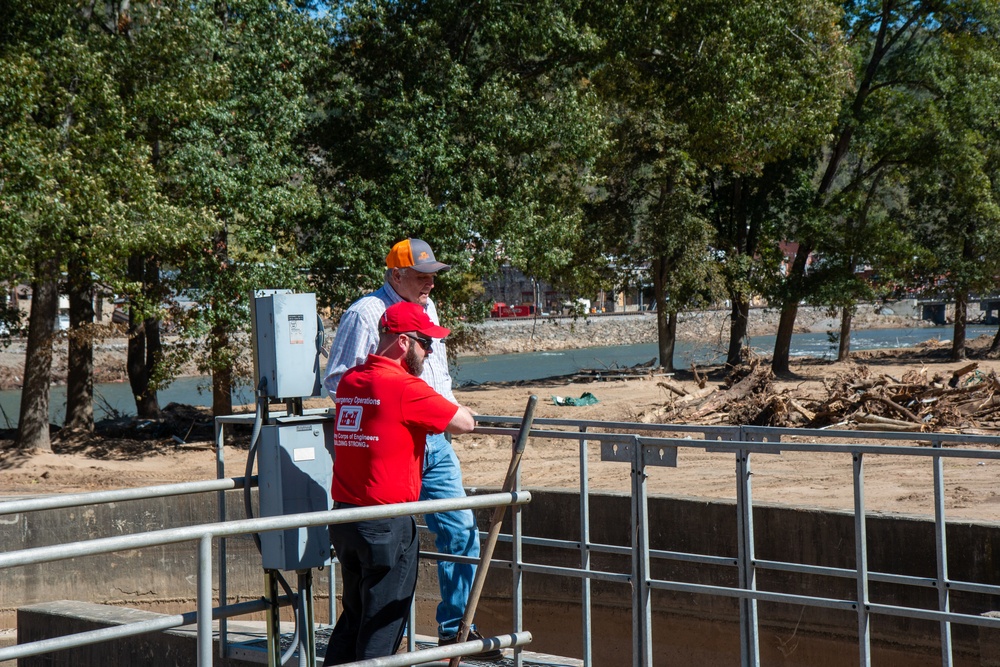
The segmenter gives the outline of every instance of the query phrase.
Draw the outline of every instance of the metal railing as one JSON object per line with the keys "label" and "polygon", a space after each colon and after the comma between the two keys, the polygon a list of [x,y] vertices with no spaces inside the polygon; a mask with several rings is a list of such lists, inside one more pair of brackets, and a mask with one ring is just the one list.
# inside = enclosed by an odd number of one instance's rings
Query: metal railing
{"label": "metal railing", "polygon": [[[939,622],[942,666],[950,667],[954,662],[951,625],[956,623],[1000,629],[1000,618],[953,612],[950,607],[950,592],[963,591],[1000,596],[1000,586],[953,580],[948,573],[943,460],[948,459],[1000,460],[1000,450],[945,448],[965,444],[1000,446],[1000,436],[843,431],[742,426],[701,426],[536,418],[530,436],[535,439],[574,440],[580,443],[581,541],[574,543],[521,537],[521,543],[580,549],[580,568],[557,568],[517,561],[515,566],[522,571],[583,578],[583,664],[593,665],[591,580],[618,581],[632,585],[633,623],[633,666],[653,666],[652,590],[660,590],[739,599],[741,666],[760,667],[760,627],[757,604],[764,601],[846,610],[856,615],[860,665],[871,666],[871,617],[877,614]],[[855,569],[836,568],[756,558],[753,518],[752,456],[779,455],[783,452],[832,453],[852,458],[854,499]],[[647,468],[654,466],[676,467],[680,448],[733,454],[735,461],[735,508],[737,515],[737,554],[708,555],[653,550],[649,543]],[[936,577],[932,578],[869,571],[864,484],[864,458],[877,455],[914,457],[931,461],[933,470]],[[592,569],[590,556],[595,552],[626,553],[629,548],[590,542],[589,493],[587,443],[600,442],[602,461],[615,461],[631,465],[632,572],[628,575]],[[757,590],[757,573],[763,569],[853,579],[856,583],[856,598],[844,599]],[[738,586],[720,586],[651,578],[650,559],[737,567]],[[881,582],[937,589],[938,610],[871,602],[868,583]],[[512,417],[477,416],[479,434],[509,435],[520,420]],[[835,441],[816,443],[787,442],[791,436],[807,436],[813,440]],[[860,443],[858,439],[910,443],[895,445]],[[663,437],[667,434],[687,434],[687,437]]]}
{"label": "metal railing", "polygon": [[[518,505],[530,502],[530,493],[514,492],[462,498],[416,502],[382,506],[343,509],[275,517],[238,520],[176,528],[25,549],[0,554],[0,570],[27,565],[49,563],[85,556],[193,541],[198,542],[197,611],[26,643],[0,649],[0,662],[159,631],[196,623],[197,627],[197,664],[201,667],[213,665],[213,619],[222,619],[266,610],[270,603],[264,599],[229,605],[220,597],[220,607],[213,608],[212,539],[263,532],[461,509],[491,508],[503,505]],[[229,479],[126,490],[79,494],[70,497],[18,500],[0,503],[0,515],[47,509],[114,502],[127,498],[135,499],[179,495],[242,486],[244,479]],[[530,633],[518,632],[487,642],[490,647],[519,646],[531,641]],[[482,650],[483,641],[450,646],[439,656],[466,655]],[[392,662],[391,665],[414,664],[412,655],[409,662]],[[279,602],[288,603],[290,599],[282,598]]]}
{"label": "metal railing", "polygon": [[[1000,597],[1000,587],[980,582],[955,580],[949,577],[944,462],[948,459],[1000,460],[1000,449],[967,449],[961,445],[1000,445],[1000,437],[726,426],[666,425],[536,418],[530,433],[536,448],[546,446],[540,439],[576,441],[579,449],[580,539],[573,541],[523,535],[521,505],[530,499],[517,479],[513,493],[392,506],[401,514],[514,504],[511,534],[501,538],[511,542],[510,561],[495,558],[490,564],[513,569],[513,632],[507,639],[516,647],[531,638],[522,632],[524,575],[567,577],[581,580],[582,628],[581,652],[584,665],[594,665],[592,581],[629,585],[633,612],[632,663],[635,667],[653,666],[653,592],[668,591],[738,600],[741,664],[745,667],[761,665],[759,601],[847,611],[856,617],[859,664],[871,666],[871,618],[877,616],[930,620],[939,625],[942,665],[953,665],[952,623],[1000,629],[1000,619],[952,611],[951,594],[958,591]],[[855,551],[855,568],[834,567],[756,558],[752,460],[785,452],[841,455],[851,460]],[[212,539],[256,532],[358,520],[374,510],[364,508],[260,519],[228,521],[0,554],[0,569],[156,544],[198,541],[198,612],[167,617],[151,622],[83,634],[88,643],[198,622],[199,660],[211,665],[211,619],[261,610],[262,600],[229,606],[220,589],[220,608],[212,609],[211,569]],[[658,549],[650,544],[648,473],[650,467],[676,467],[681,448],[726,453],[734,457],[736,553],[700,554]],[[920,577],[869,569],[864,463],[870,456],[908,456],[931,462],[934,489],[935,577]],[[598,443],[602,460],[630,465],[630,544],[595,543],[591,538],[588,448]],[[242,487],[245,480],[238,478],[160,487],[0,503],[0,514],[124,499],[126,495],[153,497],[194,489],[219,492]],[[854,596],[831,597],[758,589],[758,574],[765,571],[798,573],[853,581]],[[708,567],[735,568],[737,585],[724,586],[652,577],[651,561],[694,563]],[[872,582],[936,589],[936,610],[871,601],[868,588]],[[523,545],[577,551],[580,567],[557,566],[524,558]],[[521,420],[517,417],[477,416],[476,434],[516,437]],[[0,661],[77,645],[74,638],[60,638],[0,650]],[[592,555],[614,554],[631,560],[628,573],[595,568]],[[461,558],[421,552],[421,556],[457,560]],[[822,442],[790,442],[792,435]],[[515,664],[523,665],[522,653],[515,651]],[[422,661],[434,658],[421,650]],[[393,515],[380,508],[379,516]],[[220,453],[219,470],[225,470]]]}

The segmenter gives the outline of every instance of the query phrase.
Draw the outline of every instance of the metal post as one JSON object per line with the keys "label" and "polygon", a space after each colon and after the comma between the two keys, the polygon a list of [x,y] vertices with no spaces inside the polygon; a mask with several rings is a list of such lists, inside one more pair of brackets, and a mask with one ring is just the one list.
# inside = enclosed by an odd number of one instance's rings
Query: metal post
{"label": "metal post", "polygon": [[198,667],[211,667],[213,663],[213,652],[212,648],[213,638],[212,615],[213,606],[212,585],[212,536],[208,534],[201,537],[199,544],[197,590],[197,648],[198,656],[197,661]]}
{"label": "metal post", "polygon": [[[588,440],[582,439],[580,447],[580,509],[581,531],[580,537],[581,561],[581,567],[585,572],[589,572],[591,563],[590,536],[589,489],[588,446]],[[583,663],[584,667],[592,667],[592,634],[591,630],[592,620],[591,579],[585,576],[582,580],[582,597]],[[580,432],[586,433],[588,428],[585,424],[579,428]]]}
{"label": "metal post", "polygon": [[[524,617],[523,608],[523,556],[522,529],[523,515],[521,506],[513,506],[512,511],[511,523],[512,537],[511,553],[512,573],[512,632],[517,633],[523,632]],[[517,645],[514,649],[514,667],[523,667],[523,647]],[[515,473],[513,483],[513,490],[518,493],[521,489],[522,476],[519,465]],[[516,437],[512,441],[512,447],[515,451],[518,445]]]}
{"label": "metal post", "polygon": [[[950,596],[946,534],[943,462],[941,455],[932,457],[933,467],[935,519],[936,553],[937,565],[937,587],[939,610],[945,612],[950,612]],[[952,631],[950,622],[942,621],[940,626],[942,661],[943,667],[951,667],[953,663],[952,652]],[[940,450],[944,444],[940,441],[932,441],[932,448]]]}
{"label": "metal post", "polygon": [[632,486],[633,568],[633,611],[634,615],[633,632],[633,667],[652,667],[651,590],[648,584],[649,572],[648,515],[644,450],[638,438],[634,437],[631,443],[633,449],[632,464]]}
{"label": "metal post", "polygon": [[302,607],[299,611],[300,639],[299,643],[300,665],[303,661],[302,656],[304,651],[306,656],[305,664],[312,666],[316,664],[315,618],[313,604],[313,578],[311,570],[297,571],[297,584],[300,592],[299,600]]}
{"label": "metal post", "polygon": [[[746,450],[739,450],[736,454],[738,542],[738,567],[740,587],[747,591],[756,591],[755,552],[754,543],[751,471],[750,452]],[[758,623],[758,607],[756,598],[741,598],[740,606],[741,667],[758,667],[760,663]]]}
{"label": "metal post", "polygon": [[863,466],[863,454],[856,451],[853,456],[855,533],[857,592],[858,635],[859,655],[861,667],[870,667],[871,663],[868,574]]}
{"label": "metal post", "polygon": [[[220,579],[219,584],[219,606],[225,606],[228,598],[228,583],[226,562],[227,558],[226,539],[221,537],[219,541],[218,570]],[[216,447],[216,457],[217,479],[225,479],[224,432],[224,423],[214,420]],[[228,657],[228,620],[220,617],[219,624],[219,642],[218,653],[219,657],[224,659]],[[226,508],[226,495],[224,490],[217,493],[219,523],[225,522],[227,517]],[[249,484],[251,480],[247,479],[243,484]]]}
{"label": "metal post", "polygon": [[280,644],[281,631],[280,626],[280,608],[278,602],[279,593],[278,589],[277,572],[273,570],[265,570],[265,598],[269,601],[269,606],[265,616],[265,622],[267,633],[267,650],[269,667],[280,667],[282,650]]}

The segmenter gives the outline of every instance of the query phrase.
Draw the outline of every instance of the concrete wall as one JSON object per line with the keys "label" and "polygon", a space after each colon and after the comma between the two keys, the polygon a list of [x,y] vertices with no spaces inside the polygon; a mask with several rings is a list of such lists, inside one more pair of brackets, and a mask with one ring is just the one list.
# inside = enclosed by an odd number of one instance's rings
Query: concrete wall
{"label": "concrete wall", "polygon": [[[0,595],[9,627],[16,607],[65,598],[135,607],[169,614],[194,609],[197,543],[191,543],[9,570],[0,577]],[[9,550],[216,520],[215,494],[193,498],[145,501],[68,511],[19,515],[0,527],[0,549]],[[655,591],[653,598],[656,664],[713,665],[739,663],[738,604],[732,599]],[[807,607],[760,603],[762,664],[766,665],[824,667],[857,664],[857,622],[854,614]],[[758,506],[754,515],[758,558],[848,568],[854,565],[854,528],[851,514],[800,508]],[[657,549],[736,557],[736,514],[733,504],[688,498],[650,498],[651,546]],[[581,586],[579,579],[529,573],[525,575],[525,628],[534,633],[533,650],[574,657],[582,655]],[[870,570],[935,577],[933,522],[914,517],[872,515],[868,522]],[[629,665],[631,648],[631,601],[629,585],[593,582],[595,665]],[[876,665],[941,665],[937,623],[878,617],[871,622]],[[1000,524],[953,523],[948,530],[951,578],[1000,585]],[[525,535],[579,540],[579,496],[574,493],[533,490],[533,503],[523,511]],[[591,542],[628,546],[629,498],[618,493],[591,496]],[[249,538],[228,541],[230,602],[260,597],[262,583],[259,558]],[[759,589],[840,598],[854,598],[854,580],[759,571]],[[956,666],[1000,667],[1000,632],[955,626]],[[510,570],[497,568],[489,576],[476,621],[488,632],[501,633],[510,629]],[[707,584],[736,584],[736,568],[656,561],[652,570],[656,578]],[[908,588],[872,583],[873,602],[937,607],[933,588]],[[434,565],[423,563],[418,588],[418,633],[434,634],[433,608],[437,597]],[[576,567],[580,562],[579,551],[525,547],[526,560]],[[977,613],[1000,609],[1000,600],[987,596],[952,592],[952,610]],[[593,554],[592,567],[627,573],[631,564],[626,556]],[[230,517],[243,517],[240,492],[228,493]],[[509,558],[509,545],[499,544],[496,557]],[[319,572],[317,590],[325,590],[326,572]],[[484,527],[491,513],[482,511],[479,518]]]}

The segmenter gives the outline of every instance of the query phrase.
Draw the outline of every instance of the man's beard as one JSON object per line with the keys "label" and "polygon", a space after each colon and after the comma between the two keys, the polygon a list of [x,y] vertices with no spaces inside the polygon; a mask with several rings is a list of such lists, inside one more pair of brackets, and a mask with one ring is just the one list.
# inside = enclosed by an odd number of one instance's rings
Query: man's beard
{"label": "man's beard", "polygon": [[416,344],[411,344],[406,351],[404,358],[405,367],[410,374],[414,376],[419,377],[422,373],[424,365],[424,359],[417,355]]}

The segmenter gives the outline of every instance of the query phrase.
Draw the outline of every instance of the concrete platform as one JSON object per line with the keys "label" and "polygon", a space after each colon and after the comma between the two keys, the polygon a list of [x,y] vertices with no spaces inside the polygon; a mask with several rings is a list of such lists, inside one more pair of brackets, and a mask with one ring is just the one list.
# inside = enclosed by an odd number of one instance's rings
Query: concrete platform
{"label": "concrete platform", "polygon": [[[21,659],[18,667],[38,667],[56,665],[63,667],[129,667],[140,664],[146,667],[171,667],[194,665],[197,661],[197,628],[193,624],[169,630]],[[154,612],[68,600],[62,600],[23,607],[18,610],[18,642],[22,643],[141,621],[149,621],[164,616]],[[215,665],[222,667],[250,667],[267,663],[267,640],[266,627],[262,621],[230,620],[227,625],[227,638],[230,650],[227,659],[215,657]],[[581,667],[583,661],[524,651],[523,664],[528,667]],[[513,649],[504,649],[504,660],[493,662],[463,658],[462,664],[471,667],[510,667],[514,665]],[[315,631],[318,662],[321,666],[332,627],[327,625],[317,625]],[[416,652],[437,647],[436,638],[419,635],[414,638]],[[294,640],[294,629],[290,623],[282,623],[282,646],[286,649]],[[427,667],[448,667],[447,659],[418,663]],[[213,622],[214,655],[218,657],[218,622]]]}

